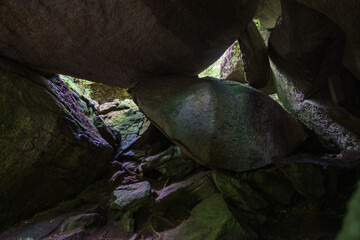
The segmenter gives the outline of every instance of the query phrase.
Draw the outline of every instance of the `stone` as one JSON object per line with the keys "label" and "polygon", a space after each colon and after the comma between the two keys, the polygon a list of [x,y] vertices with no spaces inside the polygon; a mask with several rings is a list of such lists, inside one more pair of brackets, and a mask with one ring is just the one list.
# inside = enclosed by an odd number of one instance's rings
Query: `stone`
{"label": "stone", "polygon": [[150,121],[139,110],[135,103],[132,100],[128,99],[117,103],[108,103],[102,104],[103,108],[99,107],[104,110],[104,105],[111,106],[115,105],[113,110],[109,110],[107,114],[101,116],[104,120],[105,123],[113,129],[117,140],[120,144],[117,155],[124,153],[130,149],[136,147],[136,145],[141,145],[148,141],[153,135],[157,135],[157,130],[152,126]]}
{"label": "stone", "polygon": [[242,83],[247,83],[245,76],[244,67],[244,62],[243,62],[239,44],[237,40],[227,49],[222,60],[220,67],[220,78],[223,79],[234,81]]}
{"label": "stone", "polygon": [[242,55],[244,70],[247,82],[249,83],[249,85],[257,89],[263,88],[267,86],[272,77],[270,66],[267,53],[267,48],[262,37],[255,24],[256,23],[251,22],[248,26],[245,31],[241,33],[239,39],[238,39]]}
{"label": "stone", "polygon": [[97,228],[101,227],[105,224],[105,220],[104,217],[97,213],[88,213],[86,214],[82,214],[68,218],[65,221],[60,227],[60,232],[68,232],[78,228],[87,229]]}
{"label": "stone", "polygon": [[282,0],[282,19],[272,32],[269,41],[269,54],[272,60],[279,69],[283,70],[292,77],[291,82],[304,95],[303,98],[306,99],[323,89],[327,87],[328,78],[341,72],[342,70],[341,57],[344,49],[345,37],[341,29],[326,16],[293,0]]}
{"label": "stone", "polygon": [[283,175],[281,171],[277,168],[272,168],[270,169],[261,169],[255,172],[252,177],[254,182],[259,189],[269,196],[278,203],[284,205],[290,205],[291,201],[295,194],[295,190],[290,180]]}
{"label": "stone", "polygon": [[359,120],[349,112],[342,108],[334,108],[331,98],[327,95],[322,94],[313,96],[308,99],[304,99],[304,92],[294,84],[295,81],[293,77],[284,71],[279,69],[273,62],[271,65],[276,78],[276,86],[278,97],[288,111],[311,130],[316,134],[316,139],[321,143],[323,148],[329,149],[333,151],[349,149],[360,149],[360,139],[357,135],[359,132]]}
{"label": "stone", "polygon": [[[356,116],[357,112],[358,107],[350,107],[359,97],[360,86],[353,84],[355,80],[351,80],[351,75],[343,65],[341,60],[343,54],[346,35],[331,19],[317,11],[294,1],[282,1],[282,19],[272,32],[269,42],[269,54],[272,61],[271,66],[274,73],[276,90],[280,100],[288,111],[308,128],[316,134],[317,141],[322,142],[322,147],[332,151],[336,151],[344,149],[359,149],[359,120]],[[337,88],[338,85],[353,87]],[[334,107],[334,102],[341,105]],[[341,97],[345,94],[346,98]]]}
{"label": "stone", "polygon": [[359,80],[360,78],[360,34],[358,30],[358,26],[360,25],[360,20],[358,17],[359,10],[360,8],[357,0],[349,0],[342,2],[342,4],[335,0],[330,0],[325,2],[308,0],[296,0],[296,1],[305,5],[322,13],[327,16],[341,28],[345,32],[346,36],[346,42],[345,51],[343,57],[343,63]]}
{"label": "stone", "polygon": [[[128,0],[124,1],[114,0],[109,0],[105,2],[97,2],[90,4],[81,1],[72,3],[53,1],[40,3],[35,1],[21,3],[12,1],[1,4],[0,13],[2,20],[0,26],[1,32],[0,55],[28,65],[35,69],[65,74],[93,81],[100,82],[125,88],[133,87],[138,80],[150,75],[154,76],[178,73],[194,76],[198,74],[218,58],[235,39],[239,33],[246,27],[254,15],[258,1],[232,0],[221,2],[215,0],[199,1],[195,2],[191,0],[181,1],[169,1],[145,2],[141,0]],[[27,19],[26,23],[19,19]]]}
{"label": "stone", "polygon": [[99,132],[102,137],[103,137],[115,150],[118,144],[116,141],[116,138],[112,130],[105,124],[104,119],[100,116],[95,116],[92,121],[93,124]]}
{"label": "stone", "polygon": [[2,190],[0,194],[0,232],[20,220],[30,217],[34,214],[52,207],[60,202],[73,198],[101,175],[112,158],[113,149],[100,135],[85,115],[80,110],[76,100],[70,93],[63,81],[54,75],[44,76],[25,67],[7,60],[1,59],[0,64],[0,165],[0,186]]}
{"label": "stone", "polygon": [[131,99],[131,97],[127,91],[126,90],[126,89],[95,82],[87,81],[83,83],[83,87],[88,89],[89,91],[89,95],[92,99],[96,101],[101,105],[107,102],[111,102],[116,99],[118,99],[122,101],[126,99]]}
{"label": "stone", "polygon": [[[199,203],[203,200],[218,192],[211,179],[208,173],[204,172],[200,172],[180,182],[174,183],[164,188],[159,192],[155,202],[154,206],[151,210],[153,215],[162,217],[154,224],[157,231],[161,231],[165,230],[163,225],[166,225],[169,220],[178,225],[181,221],[189,216],[191,209],[195,207]],[[165,222],[166,224],[163,223],[164,219],[168,219]]]}
{"label": "stone", "polygon": [[179,180],[185,177],[191,172],[198,167],[198,164],[193,160],[182,156],[180,148],[176,146],[170,146],[167,150],[156,155],[147,157],[143,159],[141,164],[139,166],[139,171],[143,176],[152,177],[160,180],[165,178],[175,180]]}
{"label": "stone", "polygon": [[99,114],[101,115],[105,115],[110,112],[123,110],[125,109],[129,109],[135,106],[132,100],[130,99],[121,100],[119,99],[114,99],[114,100],[110,102],[106,102],[100,105],[99,110],[100,111]]}
{"label": "stone", "polygon": [[360,238],[360,187],[360,182],[358,182],[358,186],[356,191],[355,191],[348,204],[347,208],[347,212],[344,218],[341,230],[339,232],[336,238],[338,240],[355,240]]}
{"label": "stone", "polygon": [[131,92],[138,106],[151,121],[172,141],[176,144],[191,158],[209,167],[215,167],[240,172],[267,166],[271,163],[271,158],[277,156],[283,156],[292,152],[303,142],[306,137],[301,125],[286,112],[280,105],[264,94],[251,88],[235,82],[221,81],[212,78],[178,77],[177,76],[156,78],[139,84]]}
{"label": "stone", "polygon": [[125,212],[129,210],[135,211],[142,206],[150,201],[151,201],[151,187],[149,182],[145,181],[128,185],[121,185],[116,188],[112,194],[112,198],[111,208],[116,210],[120,210],[121,212]]}
{"label": "stone", "polygon": [[271,29],[275,27],[277,21],[281,14],[281,1],[279,0],[261,0],[258,5],[254,18],[258,19],[261,26],[268,29]]}
{"label": "stone", "polygon": [[78,231],[71,233],[61,235],[51,239],[55,240],[83,240],[88,239],[87,236],[86,232],[81,230],[82,231]]}
{"label": "stone", "polygon": [[235,219],[228,207],[221,194],[214,194],[197,205],[194,208],[191,212],[191,216],[176,228],[164,234],[164,239],[169,240],[186,239],[190,240],[203,239],[212,240],[221,239],[225,240],[242,239],[255,239],[249,235]]}
{"label": "stone", "polygon": [[280,165],[279,167],[280,169],[288,179],[290,179],[295,190],[301,195],[311,202],[315,202],[320,200],[324,195],[326,191],[325,184],[325,177],[322,166],[314,163],[310,161],[300,161],[298,160],[311,159],[312,158],[302,157],[300,154],[295,156],[287,157],[285,166]]}
{"label": "stone", "polygon": [[230,200],[238,207],[243,210],[250,212],[268,212],[270,205],[264,198],[261,193],[261,192],[252,187],[249,181],[244,176],[240,175],[234,175],[220,170],[214,169],[213,174],[214,181],[217,187],[225,199]]}

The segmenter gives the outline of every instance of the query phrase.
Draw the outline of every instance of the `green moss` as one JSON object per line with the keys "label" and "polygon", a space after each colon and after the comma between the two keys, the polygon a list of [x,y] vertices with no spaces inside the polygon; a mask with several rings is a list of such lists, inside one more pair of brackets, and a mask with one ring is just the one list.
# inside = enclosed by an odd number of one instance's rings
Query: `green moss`
{"label": "green moss", "polygon": [[360,183],[359,181],[357,190],[354,194],[349,202],[348,206],[348,210],[343,222],[343,226],[336,239],[339,240],[359,240],[360,238]]}

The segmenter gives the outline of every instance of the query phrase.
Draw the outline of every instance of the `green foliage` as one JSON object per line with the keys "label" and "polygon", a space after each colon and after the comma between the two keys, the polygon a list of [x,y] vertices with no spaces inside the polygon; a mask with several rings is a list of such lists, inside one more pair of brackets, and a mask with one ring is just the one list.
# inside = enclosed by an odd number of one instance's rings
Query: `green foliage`
{"label": "green foliage", "polygon": [[259,19],[253,19],[253,21],[258,29],[260,30],[261,29],[261,25],[260,24]]}
{"label": "green foliage", "polygon": [[92,84],[92,82],[85,80],[76,78],[69,76],[63,75],[59,75],[59,77],[63,80],[70,90],[72,90],[80,94],[89,99],[91,99],[90,94],[91,94],[91,90],[87,87],[88,85]]}
{"label": "green foliage", "polygon": [[207,77],[207,76],[216,78],[220,78],[220,67],[223,57],[222,55],[215,63],[214,63],[198,75],[200,76],[198,77]]}

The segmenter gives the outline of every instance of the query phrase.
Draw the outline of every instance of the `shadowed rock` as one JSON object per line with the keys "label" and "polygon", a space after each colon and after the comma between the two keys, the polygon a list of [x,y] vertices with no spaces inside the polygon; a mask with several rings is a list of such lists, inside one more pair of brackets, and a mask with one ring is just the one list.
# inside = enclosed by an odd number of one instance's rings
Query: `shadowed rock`
{"label": "shadowed rock", "polygon": [[233,0],[222,2],[216,0],[154,1],[133,0],[81,1],[25,1],[21,0],[2,2],[0,6],[1,21],[0,26],[0,55],[7,57],[41,70],[65,74],[114,85],[121,87],[129,87],[134,86],[140,77],[151,75],[178,73],[189,75],[196,75],[218,58],[235,39],[239,32],[245,29],[252,17],[256,9],[257,1]]}
{"label": "shadowed rock", "polygon": [[162,77],[143,82],[133,89],[132,93],[139,107],[147,117],[187,154],[202,164],[212,167],[216,167],[240,172],[265,166],[271,163],[271,157],[282,156],[290,153],[305,139],[305,135],[300,124],[287,113],[280,105],[264,94],[251,88],[238,83],[208,78],[201,79],[188,77]]}
{"label": "shadowed rock", "polygon": [[29,217],[37,212],[47,209],[62,201],[73,197],[95,180],[104,170],[112,157],[112,148],[100,135],[84,114],[79,110],[79,106],[64,84],[59,78],[52,76],[47,78],[20,65],[1,59],[0,64],[0,169],[0,186],[2,190],[0,194],[0,231],[19,220]]}

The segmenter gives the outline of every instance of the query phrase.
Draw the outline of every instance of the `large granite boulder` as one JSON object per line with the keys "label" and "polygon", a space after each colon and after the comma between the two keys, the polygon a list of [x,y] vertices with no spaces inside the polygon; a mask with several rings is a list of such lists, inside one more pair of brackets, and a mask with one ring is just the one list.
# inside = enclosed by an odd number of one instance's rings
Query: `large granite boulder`
{"label": "large granite boulder", "polygon": [[73,76],[124,87],[134,86],[139,79],[145,76],[152,75],[179,73],[187,75],[197,75],[219,57],[235,39],[239,32],[245,29],[255,12],[258,1],[238,0],[232,0],[221,2],[216,0],[154,1],[133,0],[81,1],[70,2],[63,0],[58,1],[11,1],[3,2],[0,6],[1,23],[0,44],[0,55],[28,64],[35,68],[47,71],[61,73]]}
{"label": "large granite boulder", "polygon": [[326,15],[333,21],[345,32],[346,36],[346,42],[345,51],[343,57],[343,62],[346,67],[360,80],[360,31],[357,29],[360,24],[360,20],[359,16],[360,6],[358,0],[350,0],[342,1],[341,4],[335,0],[328,0],[325,2],[321,1],[307,0],[295,0]]}
{"label": "large granite boulder", "polygon": [[156,78],[142,82],[132,89],[132,93],[139,107],[150,120],[189,156],[201,163],[210,167],[216,167],[240,172],[265,166],[271,163],[271,157],[287,155],[292,152],[305,138],[305,134],[300,124],[294,119],[278,104],[269,97],[254,89],[235,82],[217,80],[212,78],[178,77],[168,77]]}
{"label": "large granite boulder", "polygon": [[29,217],[35,213],[53,206],[62,201],[75,196],[97,178],[103,171],[112,158],[112,149],[91,124],[87,117],[81,112],[75,99],[61,80],[55,76],[45,77],[20,65],[1,59],[0,64],[0,178],[0,231],[10,226],[17,221]]}
{"label": "large granite boulder", "polygon": [[324,147],[333,150],[355,148],[360,148],[359,139],[360,133],[359,128],[360,120],[358,111],[360,105],[359,94],[360,86],[356,80],[343,65],[341,61],[344,48],[345,36],[339,27],[326,16],[302,4],[288,0],[283,0],[282,5],[282,19],[273,31],[269,41],[269,53],[273,63],[271,66],[276,77],[276,90],[280,100],[292,114],[314,132]]}

